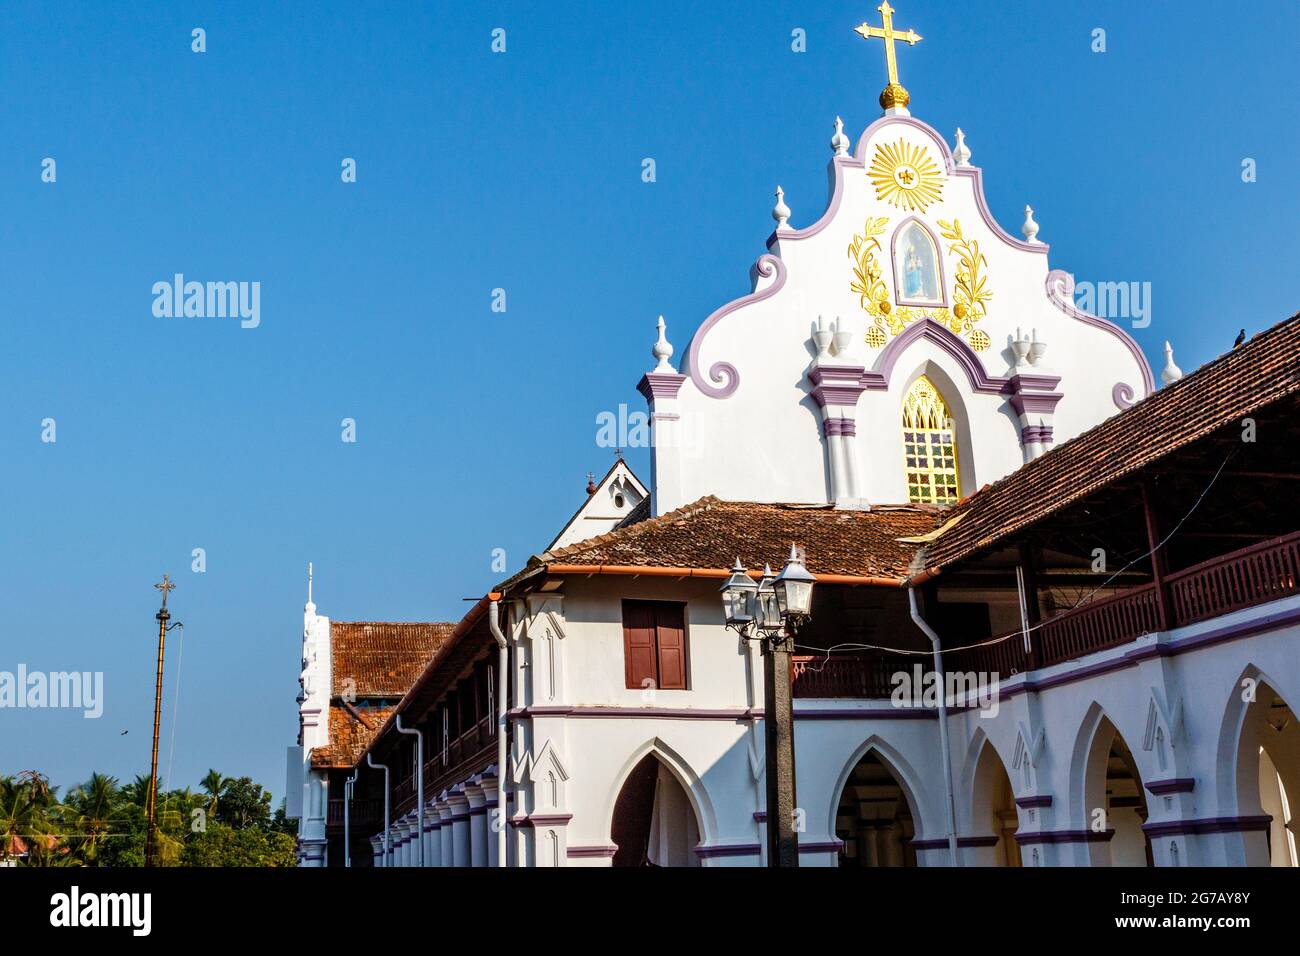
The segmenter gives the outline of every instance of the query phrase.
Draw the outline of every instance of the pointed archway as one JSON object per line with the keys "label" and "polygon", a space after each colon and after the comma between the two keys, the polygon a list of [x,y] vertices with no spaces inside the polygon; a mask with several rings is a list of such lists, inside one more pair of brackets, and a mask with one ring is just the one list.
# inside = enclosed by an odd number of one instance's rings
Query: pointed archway
{"label": "pointed archway", "polygon": [[617,848],[611,864],[615,867],[698,867],[700,862],[695,850],[700,841],[700,824],[688,792],[671,768],[651,751],[635,765],[627,776],[615,801],[611,825],[611,840]]}
{"label": "pointed archway", "polygon": [[1002,759],[990,741],[984,738],[971,780],[970,800],[970,835],[975,838],[971,847],[963,851],[963,862],[968,865],[1017,867],[1022,865],[1020,849],[1014,837],[1018,827],[1018,813],[1010,778]]}
{"label": "pointed archway", "polygon": [[1255,866],[1297,867],[1296,813],[1300,811],[1300,723],[1289,704],[1261,672],[1250,667],[1234,689],[1234,699],[1225,724],[1225,741],[1229,746],[1226,761],[1221,759],[1222,772],[1220,801],[1235,808],[1239,820],[1270,818],[1260,829],[1243,830],[1242,863]]}
{"label": "pointed archway", "polygon": [[1143,782],[1130,748],[1120,732],[1100,708],[1094,707],[1088,721],[1092,726],[1091,739],[1087,749],[1082,774],[1083,815],[1086,828],[1099,835],[1108,834],[1107,838],[1087,842],[1089,862],[1093,865],[1132,866],[1153,866],[1152,849],[1143,827],[1149,815]]}
{"label": "pointed archway", "polygon": [[843,845],[838,858],[841,867],[914,867],[918,864],[912,841],[916,833],[911,801],[898,773],[877,750],[871,748],[864,753],[849,773],[840,795],[835,821],[836,835]]}

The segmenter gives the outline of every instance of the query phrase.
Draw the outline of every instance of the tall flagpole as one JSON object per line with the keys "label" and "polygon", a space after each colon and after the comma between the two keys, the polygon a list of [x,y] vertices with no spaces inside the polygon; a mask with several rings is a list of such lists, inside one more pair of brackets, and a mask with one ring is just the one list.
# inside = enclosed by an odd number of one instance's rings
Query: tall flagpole
{"label": "tall flagpole", "polygon": [[155,700],[151,757],[150,787],[147,802],[147,827],[144,866],[149,867],[155,865],[154,857],[156,838],[156,813],[157,767],[162,691],[165,636],[170,616],[166,605],[168,592],[176,587],[165,574],[162,584],[155,584],[154,587],[162,592],[162,605],[155,617],[159,624]]}

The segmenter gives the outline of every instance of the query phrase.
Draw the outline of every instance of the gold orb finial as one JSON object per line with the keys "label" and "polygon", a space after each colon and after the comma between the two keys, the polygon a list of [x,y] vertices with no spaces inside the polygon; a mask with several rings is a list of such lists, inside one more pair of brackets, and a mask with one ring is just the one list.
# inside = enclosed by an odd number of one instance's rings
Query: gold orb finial
{"label": "gold orb finial", "polygon": [[910,95],[904,86],[897,83],[890,83],[882,91],[879,97],[881,108],[887,110],[898,107],[907,107],[910,102]]}

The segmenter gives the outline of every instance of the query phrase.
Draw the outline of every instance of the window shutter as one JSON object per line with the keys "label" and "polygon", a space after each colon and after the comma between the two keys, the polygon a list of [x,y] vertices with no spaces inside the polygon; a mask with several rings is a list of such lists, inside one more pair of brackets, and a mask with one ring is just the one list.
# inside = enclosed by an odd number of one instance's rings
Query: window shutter
{"label": "window shutter", "polygon": [[656,671],[655,635],[656,629],[655,625],[654,604],[642,601],[623,601],[623,620],[625,675],[625,686],[630,689],[642,689],[646,678],[654,682],[651,686],[658,686],[658,677]]}
{"label": "window shutter", "polygon": [[686,689],[686,646],[684,612],[684,604],[658,603],[654,606],[658,652],[659,686],[664,689]]}

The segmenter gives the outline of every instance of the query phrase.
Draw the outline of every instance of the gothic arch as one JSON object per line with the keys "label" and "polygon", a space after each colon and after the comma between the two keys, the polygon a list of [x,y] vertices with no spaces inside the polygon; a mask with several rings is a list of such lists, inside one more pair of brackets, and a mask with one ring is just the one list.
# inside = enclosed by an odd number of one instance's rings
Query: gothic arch
{"label": "gothic arch", "polygon": [[1020,866],[1019,848],[1014,839],[1018,823],[1014,784],[1010,776],[1009,765],[981,727],[977,729],[968,747],[958,792],[965,797],[963,811],[966,819],[959,822],[961,835],[978,838],[997,837],[995,846],[976,846],[964,851],[968,859],[971,854],[979,854],[979,865]]}
{"label": "gothic arch", "polygon": [[[1294,842],[1288,831],[1300,812],[1300,726],[1290,702],[1273,679],[1252,663],[1242,670],[1233,684],[1220,729],[1216,765],[1216,795],[1221,815],[1245,818],[1270,816],[1267,840],[1251,839],[1248,832],[1241,848],[1243,858],[1235,862],[1252,865],[1295,865]],[[1252,681],[1253,699],[1245,700],[1245,681]],[[1251,832],[1265,832],[1261,826]]]}
{"label": "gothic arch", "polygon": [[[890,239],[890,252],[894,282],[895,299],[896,305],[926,308],[947,308],[949,304],[943,258],[943,247],[938,237],[926,222],[915,215],[911,215],[901,221],[896,227]],[[918,226],[928,238],[934,257],[935,277],[937,284],[937,299],[933,301],[910,298],[905,294],[904,273],[900,272],[898,242],[913,225]]]}
{"label": "gothic arch", "polygon": [[1152,865],[1149,841],[1141,827],[1146,820],[1147,810],[1143,778],[1126,738],[1099,703],[1094,701],[1084,715],[1071,757],[1070,788],[1070,818],[1072,827],[1092,833],[1099,819],[1112,834],[1107,840],[1090,840],[1085,843],[1088,861],[1094,865]]}
{"label": "gothic arch", "polygon": [[873,734],[858,746],[844,765],[831,792],[832,797],[827,824],[827,832],[835,834],[839,799],[854,770],[864,757],[872,752],[891,771],[898,783],[906,800],[916,828],[915,839],[923,839],[928,822],[928,815],[922,813],[918,795],[924,792],[918,774],[902,754],[878,735]]}
{"label": "gothic arch", "polygon": [[699,825],[701,844],[706,846],[715,841],[717,832],[716,817],[703,783],[681,756],[659,738],[655,737],[643,743],[635,749],[616,774],[605,801],[604,818],[607,822],[606,831],[612,833],[612,827],[615,805],[622,790],[633,770],[647,755],[652,754],[673,774],[686,793]]}
{"label": "gothic arch", "polygon": [[900,445],[895,467],[902,468],[904,459],[901,440],[901,425],[902,403],[917,380],[923,376],[928,379],[938,392],[949,412],[957,450],[957,460],[960,496],[964,497],[979,488],[974,461],[974,449],[970,412],[961,390],[942,365],[932,359],[925,359],[917,364],[902,382],[899,407],[896,411],[900,428]]}

